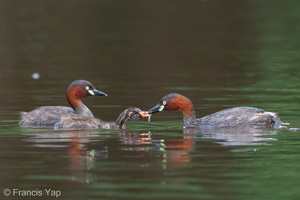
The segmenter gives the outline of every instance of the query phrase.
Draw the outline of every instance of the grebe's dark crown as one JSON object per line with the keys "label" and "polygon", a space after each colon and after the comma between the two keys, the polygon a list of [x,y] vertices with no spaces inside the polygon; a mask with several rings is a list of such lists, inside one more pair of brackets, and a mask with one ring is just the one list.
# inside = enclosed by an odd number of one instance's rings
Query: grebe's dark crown
{"label": "grebe's dark crown", "polygon": [[90,96],[96,95],[99,96],[107,96],[107,94],[103,92],[96,89],[95,88],[89,81],[83,80],[77,80],[73,82],[72,82],[68,88],[67,91],[69,91],[72,87],[76,86],[81,87],[87,91],[87,95]]}

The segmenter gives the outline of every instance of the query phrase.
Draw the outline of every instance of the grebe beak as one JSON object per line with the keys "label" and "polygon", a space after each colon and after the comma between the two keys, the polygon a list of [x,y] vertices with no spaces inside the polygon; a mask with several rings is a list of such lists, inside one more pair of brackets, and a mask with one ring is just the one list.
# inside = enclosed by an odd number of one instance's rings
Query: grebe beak
{"label": "grebe beak", "polygon": [[138,113],[144,118],[145,117],[149,117],[151,115],[149,113],[145,111],[142,111]]}
{"label": "grebe beak", "polygon": [[153,114],[164,110],[165,106],[166,105],[158,104],[152,108],[148,110],[148,114]]}
{"label": "grebe beak", "polygon": [[93,96],[93,95],[102,96],[107,96],[107,94],[103,92],[96,89],[91,89],[93,90],[88,90],[89,94]]}

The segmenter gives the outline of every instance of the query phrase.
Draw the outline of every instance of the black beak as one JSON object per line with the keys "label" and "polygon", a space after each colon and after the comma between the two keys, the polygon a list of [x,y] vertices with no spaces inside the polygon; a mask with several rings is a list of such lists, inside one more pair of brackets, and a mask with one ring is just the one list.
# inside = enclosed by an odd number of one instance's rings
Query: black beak
{"label": "black beak", "polygon": [[[103,92],[96,89],[92,89],[94,90],[90,90],[89,93],[92,95],[103,96],[107,96],[107,94]],[[90,91],[91,91],[91,92],[90,93]]]}
{"label": "black beak", "polygon": [[158,104],[152,108],[148,110],[148,114],[152,114],[162,111],[164,108],[164,106],[160,104]]}

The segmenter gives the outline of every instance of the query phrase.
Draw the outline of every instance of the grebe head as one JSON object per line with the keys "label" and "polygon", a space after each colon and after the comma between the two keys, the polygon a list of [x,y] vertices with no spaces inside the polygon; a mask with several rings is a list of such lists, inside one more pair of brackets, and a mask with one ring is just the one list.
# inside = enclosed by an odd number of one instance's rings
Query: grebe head
{"label": "grebe head", "polygon": [[178,110],[182,111],[184,115],[191,115],[193,111],[194,110],[193,105],[189,99],[179,94],[175,93],[172,93],[165,96],[161,99],[160,103],[155,106],[149,110],[148,111],[149,114],[154,114],[154,113],[166,110],[169,111],[174,111]]}
{"label": "grebe head", "polygon": [[89,81],[83,80],[77,80],[73,82],[72,82],[68,88],[67,91],[66,96],[69,103],[76,112],[81,112],[85,111],[90,113],[90,115],[92,115],[90,111],[83,105],[80,99],[84,97],[97,95],[98,96],[107,96],[107,94],[96,89],[95,88]]}
{"label": "grebe head", "polygon": [[107,96],[107,94],[96,89],[95,88],[89,81],[83,80],[77,80],[73,82],[72,82],[68,88],[67,91],[67,97],[69,93],[74,97],[81,98],[89,96],[95,96],[93,95],[102,96]]}
{"label": "grebe head", "polygon": [[149,117],[149,116],[148,112],[143,111],[136,107],[131,107],[127,109],[122,112],[119,116],[116,123],[118,124],[122,122],[130,121],[134,120],[138,120],[145,117]]}

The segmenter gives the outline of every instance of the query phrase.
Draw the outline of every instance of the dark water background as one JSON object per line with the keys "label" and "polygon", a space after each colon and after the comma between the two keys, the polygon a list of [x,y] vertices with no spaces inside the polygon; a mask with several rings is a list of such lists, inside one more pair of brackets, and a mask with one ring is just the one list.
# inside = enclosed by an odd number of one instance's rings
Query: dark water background
{"label": "dark water background", "polygon": [[[136,106],[146,111],[156,104],[162,96],[172,92],[183,94],[193,101],[199,117],[233,106],[254,106],[278,113],[283,121],[291,123],[291,127],[300,127],[299,103],[300,51],[300,1],[219,0],[179,1],[130,1],[116,0],[66,1],[2,0],[0,4],[0,115],[0,199],[57,199],[46,195],[45,188],[61,192],[59,199],[249,199],[299,199],[300,169],[300,131],[266,130],[206,133],[182,129],[182,117],[180,112],[167,112],[154,115],[150,124],[145,120],[128,123],[128,130],[55,131],[51,129],[31,129],[18,127],[19,111],[29,111],[36,107],[44,105],[66,105],[65,92],[68,85],[77,78],[91,81],[96,88],[107,93],[109,97],[91,97],[83,100],[96,116],[108,121],[114,121],[126,107]],[[42,191],[42,196],[36,197],[10,193],[9,198],[1,194],[6,188],[11,190]],[[36,72],[42,76],[36,81],[30,76]]]}

